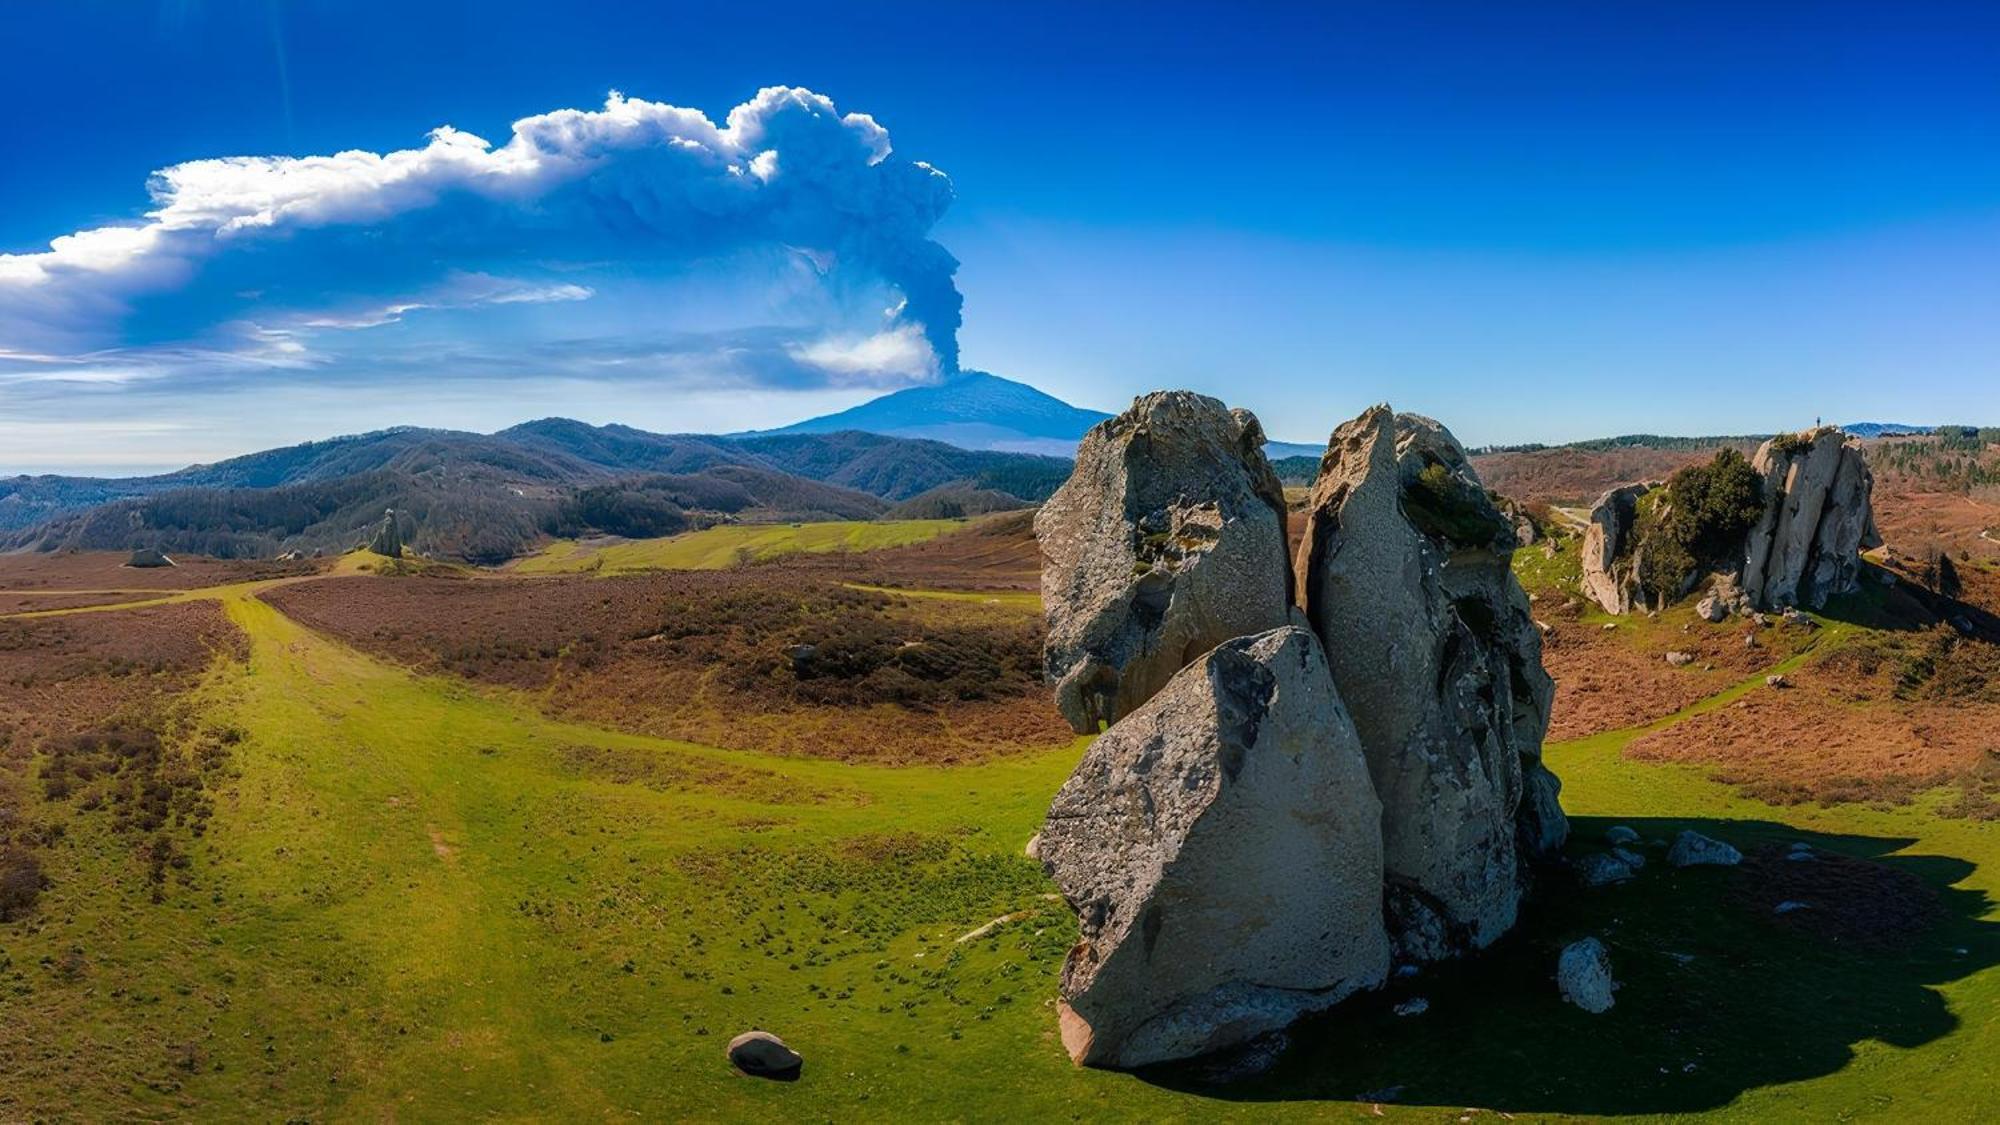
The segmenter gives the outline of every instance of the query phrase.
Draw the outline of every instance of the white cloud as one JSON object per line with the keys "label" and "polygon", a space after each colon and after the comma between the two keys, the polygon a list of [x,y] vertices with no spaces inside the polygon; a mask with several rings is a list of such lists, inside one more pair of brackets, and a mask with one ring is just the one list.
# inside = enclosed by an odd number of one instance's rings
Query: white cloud
{"label": "white cloud", "polygon": [[[888,133],[866,114],[841,114],[829,99],[806,90],[773,86],[730,112],[720,127],[701,112],[612,93],[600,110],[560,110],[520,119],[502,146],[447,126],[432,130],[423,148],[301,157],[229,157],[191,161],[161,170],[148,183],[154,207],[140,221],[53,237],[46,252],[0,255],[0,350],[73,355],[106,348],[175,345],[196,341],[235,347],[245,325],[311,330],[389,323],[416,309],[583,299],[588,285],[518,275],[529,262],[556,272],[566,263],[615,263],[638,272],[759,247],[794,247],[825,264],[826,284],[889,285],[906,300],[890,333],[922,332],[939,363],[954,367],[961,300],[951,280],[957,264],[928,234],[953,198],[948,179],[931,166],[892,158]],[[509,279],[492,293],[452,291],[472,277],[498,283],[496,271]]]}

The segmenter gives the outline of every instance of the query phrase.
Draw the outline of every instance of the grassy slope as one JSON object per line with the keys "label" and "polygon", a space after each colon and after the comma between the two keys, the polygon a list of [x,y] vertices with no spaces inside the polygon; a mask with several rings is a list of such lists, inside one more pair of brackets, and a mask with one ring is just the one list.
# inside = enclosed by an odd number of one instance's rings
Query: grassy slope
{"label": "grassy slope", "polygon": [[[253,642],[250,664],[219,669],[203,698],[210,721],[236,723],[246,733],[187,887],[150,906],[126,845],[80,818],[33,922],[1,927],[0,1059],[34,1057],[0,1085],[0,1118],[62,1112],[82,1119],[198,1112],[203,1118],[826,1118],[1362,1116],[1367,1107],[1319,1102],[1400,1084],[1412,1120],[1456,1119],[1460,1106],[1657,1116],[1722,1107],[1736,1120],[1933,1116],[1952,1121],[2000,1101],[2000,969],[1992,900],[2000,895],[2000,826],[1936,820],[1923,809],[1769,809],[1685,769],[1622,762],[1623,731],[1549,748],[1583,835],[1628,818],[1652,836],[1686,823],[1747,843],[1794,823],[1833,847],[1898,859],[1954,891],[1964,914],[1910,952],[1883,959],[1827,952],[1716,910],[1723,872],[1648,873],[1651,883],[1553,902],[1471,982],[1446,971],[1408,986],[1433,999],[1431,1015],[1399,1021],[1367,997],[1315,1032],[1275,1076],[1216,1096],[1144,1077],[1072,1070],[1054,1040],[1049,998],[1073,925],[1021,848],[1078,749],[961,768],[892,770],[738,754],[563,725],[507,698],[397,671],[308,632],[252,598],[247,585],[220,592]],[[1581,930],[1608,933],[1626,989],[1611,1016],[1588,1018],[1552,997],[1547,950]],[[808,1054],[807,1076],[793,1086],[734,1078],[720,1060],[728,1035],[753,1025],[776,1029]],[[951,939],[1017,909],[1032,914],[966,946]],[[67,981],[50,968],[74,947],[86,966]],[[1663,961],[1677,947],[1697,952],[1692,968]]]}
{"label": "grassy slope", "polygon": [[795,524],[730,524],[663,539],[618,541],[600,547],[563,539],[513,565],[512,572],[523,574],[545,574],[595,571],[605,573],[659,569],[722,569],[748,561],[758,561],[793,552],[864,551],[921,543],[966,526],[966,520],[902,520],[898,521],[847,521]]}

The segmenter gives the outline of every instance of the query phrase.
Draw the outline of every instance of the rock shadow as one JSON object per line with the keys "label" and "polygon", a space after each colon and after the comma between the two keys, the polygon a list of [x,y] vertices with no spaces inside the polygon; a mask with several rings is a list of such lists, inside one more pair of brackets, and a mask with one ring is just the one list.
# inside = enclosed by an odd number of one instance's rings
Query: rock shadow
{"label": "rock shadow", "polygon": [[[1951,856],[1897,854],[1914,840],[1806,832],[1765,820],[1574,818],[1570,859],[1603,849],[1605,829],[1620,823],[1638,831],[1647,865],[1630,883],[1587,890],[1562,870],[1543,878],[1514,933],[1476,957],[1394,978],[1388,987],[1294,1026],[1276,1060],[1251,1077],[1210,1060],[1148,1068],[1141,1079],[1190,1094],[1241,1102],[1349,1101],[1560,1114],[1677,1114],[1721,1108],[1748,1090],[1827,1075],[1843,1069],[1866,1039],[1908,1049],[1936,1041],[1960,1026],[1936,987],[2000,964],[2000,924],[1983,920],[1993,905],[1984,892],[1959,887],[1976,865]],[[1614,1009],[1594,1017],[1562,1001],[1553,980],[1558,953],[1569,942],[1594,934],[1608,945],[1619,988]],[[1665,862],[1668,841],[1685,828],[1733,843],[1747,854],[1741,867],[1674,869]],[[1798,841],[1808,845],[1816,859],[1789,859]]]}

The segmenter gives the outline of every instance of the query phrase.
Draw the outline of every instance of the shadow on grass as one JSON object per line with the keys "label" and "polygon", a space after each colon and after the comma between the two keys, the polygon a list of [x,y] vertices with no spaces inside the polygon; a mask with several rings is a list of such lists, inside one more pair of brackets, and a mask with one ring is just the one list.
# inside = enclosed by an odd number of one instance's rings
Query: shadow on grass
{"label": "shadow on grass", "polygon": [[1881,579],[1884,572],[1880,567],[1864,567],[1859,589],[1830,598],[1818,614],[1829,619],[1880,630],[1899,631],[1926,630],[1945,623],[1967,635],[1992,643],[2000,643],[2000,615],[1967,601],[1929,590],[1905,576],[1898,576],[1894,584],[1884,585]]}
{"label": "shadow on grass", "polygon": [[[1933,1042],[1960,1026],[1935,988],[2000,963],[2000,925],[1981,920],[1992,906],[1984,892],[1956,889],[1975,866],[1955,857],[1895,855],[1913,840],[1812,833],[1765,821],[1575,818],[1571,856],[1595,851],[1612,823],[1630,825],[1647,841],[1666,841],[1685,827],[1734,843],[1752,857],[1740,868],[1670,868],[1659,844],[1642,845],[1648,866],[1629,884],[1585,890],[1560,870],[1544,878],[1514,934],[1475,958],[1432,968],[1293,1027],[1285,1055],[1262,1075],[1228,1085],[1206,1084],[1201,1065],[1151,1068],[1139,1077],[1163,1087],[1222,1100],[1253,1102],[1344,1100],[1541,1113],[1607,1114],[1686,1113],[1722,1107],[1747,1090],[1832,1074],[1852,1060],[1854,1044],[1872,1039],[1905,1049]],[[1567,943],[1594,934],[1608,944],[1620,989],[1614,1009],[1594,1017],[1562,1001],[1552,978],[1559,951]],[[1830,856],[1822,870],[1845,875],[1824,883],[1819,923],[1835,919],[1852,925],[1800,925],[1807,912],[1776,913],[1774,903],[1796,893],[1805,864],[1784,861],[1785,850],[1800,839]],[[1396,1017],[1393,1006],[1419,996],[1430,1004],[1422,1015]],[[1890,870],[1841,860],[1873,860]]]}

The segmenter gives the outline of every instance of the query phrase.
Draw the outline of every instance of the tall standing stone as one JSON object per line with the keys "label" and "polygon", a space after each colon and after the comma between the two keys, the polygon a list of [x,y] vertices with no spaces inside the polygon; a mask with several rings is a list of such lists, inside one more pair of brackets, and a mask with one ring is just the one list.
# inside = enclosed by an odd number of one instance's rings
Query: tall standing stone
{"label": "tall standing stone", "polygon": [[1510,569],[1515,533],[1494,506],[1457,441],[1435,421],[1377,406],[1334,431],[1311,494],[1298,562],[1302,606],[1326,652],[1340,696],[1351,711],[1382,806],[1389,929],[1402,955],[1429,960],[1488,945],[1513,925],[1526,883],[1524,861],[1555,851],[1567,836],[1556,779],[1540,759],[1553,694],[1525,593]]}
{"label": "tall standing stone", "polygon": [[1063,968],[1059,1024],[1065,1048],[1081,1064],[1128,1067],[1196,1055],[1241,1043],[1383,981],[1390,959],[1382,912],[1381,812],[1353,725],[1337,694],[1319,643],[1307,630],[1293,626],[1227,641],[1206,654],[1095,741],[1054,800],[1037,850],[1078,917],[1082,935]]}
{"label": "tall standing stone", "polygon": [[1224,640],[1272,629],[1290,621],[1291,573],[1286,557],[1286,509],[1281,485],[1263,452],[1264,435],[1254,416],[1188,391],[1155,392],[1136,399],[1129,410],[1094,427],[1081,442],[1073,475],[1037,513],[1036,530],[1044,555],[1042,586],[1047,618],[1046,666],[1062,713],[1078,732],[1093,733],[1141,705],[1189,663]]}
{"label": "tall standing stone", "polygon": [[404,546],[396,512],[392,509],[387,509],[372,538],[368,548],[373,552],[391,558],[402,558]]}
{"label": "tall standing stone", "polygon": [[1581,553],[1581,584],[1584,593],[1609,613],[1622,614],[1631,608],[1638,594],[1637,570],[1640,552],[1634,540],[1640,499],[1657,486],[1648,482],[1610,489],[1601,496],[1591,510]]}
{"label": "tall standing stone", "polygon": [[1746,538],[1741,586],[1752,603],[1767,610],[1797,605],[1819,608],[1829,596],[1850,591],[1859,586],[1860,551],[1882,545],[1872,514],[1872,479],[1859,442],[1835,427],[1822,427],[1799,434],[1780,436],[1766,441],[1757,451],[1751,464],[1762,476],[1766,509]]}

